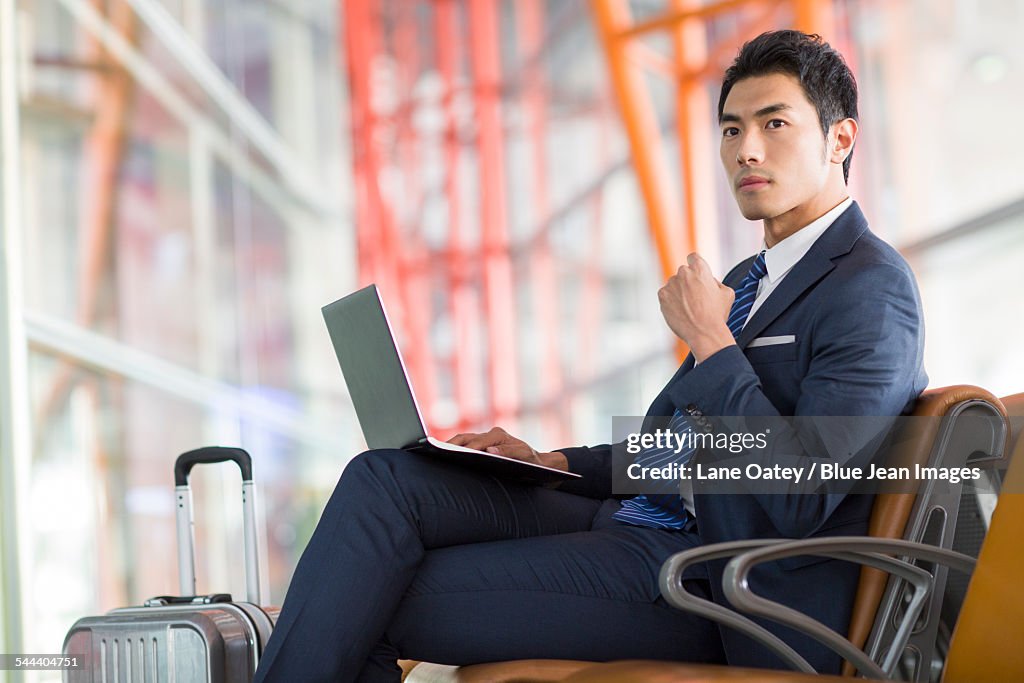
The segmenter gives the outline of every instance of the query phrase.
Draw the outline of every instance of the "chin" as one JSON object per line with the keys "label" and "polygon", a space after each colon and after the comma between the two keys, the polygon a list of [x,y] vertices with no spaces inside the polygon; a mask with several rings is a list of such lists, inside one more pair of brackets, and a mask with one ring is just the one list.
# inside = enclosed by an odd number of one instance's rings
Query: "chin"
{"label": "chin", "polygon": [[773,216],[771,210],[760,202],[754,201],[737,201],[738,207],[745,219],[753,221],[756,220],[762,220]]}
{"label": "chin", "polygon": [[737,196],[737,205],[742,215],[749,221],[774,219],[791,211],[799,205],[792,202],[789,198],[780,196],[770,197],[753,195],[755,196]]}

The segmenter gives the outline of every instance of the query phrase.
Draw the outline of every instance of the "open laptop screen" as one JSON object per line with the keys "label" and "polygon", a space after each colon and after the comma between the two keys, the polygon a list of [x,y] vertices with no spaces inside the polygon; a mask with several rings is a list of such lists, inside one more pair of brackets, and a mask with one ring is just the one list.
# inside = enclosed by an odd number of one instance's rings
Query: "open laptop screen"
{"label": "open laptop screen", "polygon": [[415,444],[427,437],[399,351],[395,342],[376,285],[370,285],[321,308],[322,312],[365,438],[369,448],[401,448]]}

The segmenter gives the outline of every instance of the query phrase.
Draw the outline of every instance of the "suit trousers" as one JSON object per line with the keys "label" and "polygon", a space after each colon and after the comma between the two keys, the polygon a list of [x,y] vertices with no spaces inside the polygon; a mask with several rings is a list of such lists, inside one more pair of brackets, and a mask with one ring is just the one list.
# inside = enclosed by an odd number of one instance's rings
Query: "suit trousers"
{"label": "suit trousers", "polygon": [[[694,524],[680,531],[635,527],[610,519],[618,500],[596,500],[544,487],[514,484],[425,456],[400,450],[370,450],[354,458],[345,469],[296,568],[278,622],[256,673],[256,683],[351,681],[400,681],[399,657],[456,665],[529,658],[556,658],[601,661],[630,658],[725,662],[718,628],[711,622],[674,609],[661,598],[657,582],[661,565],[671,555],[701,543]],[[695,578],[687,589],[710,598],[708,582]]]}

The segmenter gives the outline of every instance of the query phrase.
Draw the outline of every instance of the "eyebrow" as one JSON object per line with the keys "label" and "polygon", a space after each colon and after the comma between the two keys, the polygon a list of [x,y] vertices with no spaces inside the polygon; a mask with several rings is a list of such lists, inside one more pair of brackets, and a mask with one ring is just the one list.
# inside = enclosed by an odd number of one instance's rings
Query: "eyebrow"
{"label": "eyebrow", "polygon": [[[778,112],[793,109],[790,105],[783,103],[777,103],[761,108],[754,113],[754,118],[760,118]],[[719,120],[719,123],[732,122],[740,122],[741,118],[737,114],[729,113],[723,113]]]}

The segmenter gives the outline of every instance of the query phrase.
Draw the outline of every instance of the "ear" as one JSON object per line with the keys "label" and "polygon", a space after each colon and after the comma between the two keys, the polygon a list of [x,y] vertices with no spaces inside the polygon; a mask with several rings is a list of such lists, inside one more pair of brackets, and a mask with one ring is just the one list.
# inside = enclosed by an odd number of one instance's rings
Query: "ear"
{"label": "ear", "polygon": [[857,121],[851,118],[846,118],[834,124],[832,128],[832,133],[829,137],[829,146],[828,150],[830,161],[837,164],[842,164],[851,153],[858,133],[858,126]]}

